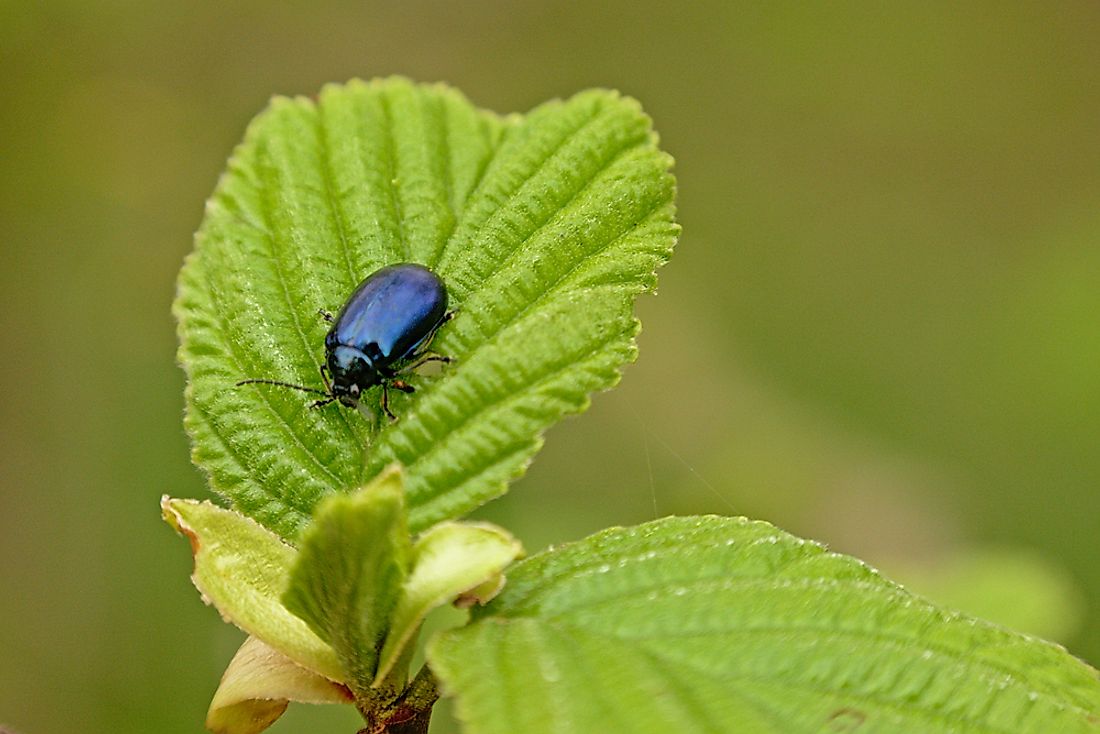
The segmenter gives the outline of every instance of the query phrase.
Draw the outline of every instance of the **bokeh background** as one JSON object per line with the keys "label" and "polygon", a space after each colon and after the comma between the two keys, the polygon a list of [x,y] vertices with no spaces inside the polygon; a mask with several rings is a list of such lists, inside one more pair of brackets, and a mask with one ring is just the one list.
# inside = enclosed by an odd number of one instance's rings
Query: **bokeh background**
{"label": "bokeh background", "polygon": [[[20,732],[197,732],[217,678],[242,636],[202,605],[188,581],[190,553],[158,516],[159,495],[208,497],[181,428],[183,377],[174,362],[173,281],[224,161],[270,94],[313,94],[324,82],[397,73],[455,84],[480,106],[508,113],[591,86],[616,87],[642,100],[677,162],[683,239],[655,297],[642,299],[641,357],[617,390],[598,396],[589,412],[552,429],[528,476],[482,514],[511,527],[531,549],[671,513],[748,514],[860,556],[940,600],[1058,639],[1095,665],[1100,657],[1100,5],[1095,2],[749,2],[457,3],[0,0],[0,439],[0,722]],[[354,731],[354,715],[294,708],[273,731]],[[453,730],[443,714],[434,731]]]}

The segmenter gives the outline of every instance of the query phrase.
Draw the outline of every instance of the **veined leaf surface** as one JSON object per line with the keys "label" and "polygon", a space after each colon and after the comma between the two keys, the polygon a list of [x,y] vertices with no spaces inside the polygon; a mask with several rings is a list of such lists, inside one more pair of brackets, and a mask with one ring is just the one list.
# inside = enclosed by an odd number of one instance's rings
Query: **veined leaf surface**
{"label": "veined leaf surface", "polygon": [[505,590],[484,609],[474,609],[472,625],[445,633],[429,649],[429,659],[447,694],[455,696],[466,734],[579,732],[789,734],[836,732],[896,734],[1097,734],[1100,730],[1100,676],[1061,647],[942,609],[892,583],[853,558],[835,554],[762,523],[733,518],[669,518],[638,527],[611,529],[574,544],[545,552],[510,568]]}
{"label": "veined leaf surface", "polygon": [[[293,542],[322,495],[356,488],[394,461],[407,467],[411,531],[458,516],[501,494],[539,448],[542,432],[565,414],[585,409],[591,392],[614,385],[622,365],[635,357],[633,298],[655,285],[655,271],[669,256],[679,229],[673,220],[674,181],[647,118],[635,102],[608,91],[592,91],[543,105],[525,116],[501,117],[477,109],[452,89],[394,79],[325,87],[317,100],[277,98],[251,125],[209,203],[194,251],[181,272],[176,309],[181,340],[180,359],[188,374],[186,425],[193,439],[193,460],[208,472],[213,488],[233,501],[238,508]],[[368,392],[360,413],[333,405],[312,411],[303,393],[264,385],[233,386],[241,378],[268,378],[319,388],[325,324],[316,311],[337,311],[360,280],[384,265],[404,261],[423,262],[444,278],[456,316],[437,336],[432,349],[457,360],[436,376],[411,375],[416,394],[393,396],[397,424],[379,418],[377,398]]]}

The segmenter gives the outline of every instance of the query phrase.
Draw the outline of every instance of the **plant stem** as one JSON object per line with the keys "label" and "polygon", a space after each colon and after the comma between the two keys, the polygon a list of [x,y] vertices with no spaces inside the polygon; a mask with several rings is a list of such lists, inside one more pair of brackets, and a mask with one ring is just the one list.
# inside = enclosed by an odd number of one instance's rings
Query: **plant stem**
{"label": "plant stem", "polygon": [[435,679],[427,664],[423,664],[413,680],[406,688],[398,703],[416,711],[430,710],[439,697]]}
{"label": "plant stem", "polygon": [[418,711],[399,706],[388,713],[387,719],[383,722],[376,723],[360,730],[357,734],[427,734],[430,722],[432,711],[431,707]]}
{"label": "plant stem", "polygon": [[365,711],[360,709],[369,724],[366,728],[360,730],[357,734],[427,734],[433,706],[439,697],[435,679],[428,666],[424,665],[398,698],[382,710],[373,709]]}

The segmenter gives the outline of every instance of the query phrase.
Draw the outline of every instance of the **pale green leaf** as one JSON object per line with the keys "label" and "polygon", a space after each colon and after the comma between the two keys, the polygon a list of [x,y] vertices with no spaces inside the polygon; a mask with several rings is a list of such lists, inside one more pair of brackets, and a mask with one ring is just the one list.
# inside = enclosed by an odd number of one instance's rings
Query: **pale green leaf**
{"label": "pale green leaf", "polygon": [[265,729],[281,716],[290,701],[313,704],[347,704],[353,702],[350,691],[345,687],[301,667],[285,656],[254,637],[248,637],[230,663],[212,700],[207,716],[206,727],[216,734],[257,734]]}
{"label": "pale green leaf", "polygon": [[315,633],[334,648],[346,674],[344,678],[358,695],[364,695],[371,686],[383,641],[409,568],[411,545],[407,524],[401,471],[392,467],[365,487],[351,494],[330,496],[318,506],[314,521],[303,535],[301,546],[283,601],[287,608],[304,620]]}
{"label": "pale green leaf", "polygon": [[634,528],[608,530],[578,543],[541,554],[511,568],[504,592],[475,615],[471,626],[442,634],[429,648],[429,659],[470,734],[576,732],[791,734],[826,732],[909,734],[1080,734],[1100,732],[1100,679],[1095,671],[1052,644],[941,609],[886,580],[861,563],[763,524],[735,518],[670,518]]}
{"label": "pale green leaf", "polygon": [[[390,80],[325,87],[318,99],[277,99],[251,125],[207,207],[194,251],[181,273],[175,311],[179,320],[180,360],[188,374],[186,425],[193,439],[193,460],[209,473],[212,486],[247,514],[294,542],[319,499],[332,491],[352,491],[393,461],[406,465],[411,531],[456,517],[501,494],[541,444],[541,433],[565,414],[585,409],[591,392],[614,385],[622,365],[635,357],[633,303],[637,294],[655,285],[655,269],[668,258],[678,230],[673,220],[674,183],[647,118],[634,101],[602,90],[543,105],[524,117],[503,118],[478,110],[452,89]],[[437,375],[412,375],[416,394],[393,396],[399,423],[379,419],[375,390],[366,396],[360,414],[335,404],[310,411],[308,394],[258,384],[234,388],[242,378],[271,378],[319,388],[325,325],[316,310],[336,311],[361,279],[387,263],[424,262],[444,279],[457,315],[439,334],[432,348],[457,360]]]}
{"label": "pale green leaf", "polygon": [[382,652],[376,678],[376,684],[389,674],[429,612],[438,607],[452,602],[471,591],[479,591],[478,601],[487,601],[503,586],[503,570],[522,553],[522,546],[507,531],[487,523],[465,523],[445,522],[428,529],[416,542],[413,551],[411,572],[403,587]]}
{"label": "pale green leaf", "polygon": [[307,669],[335,681],[343,681],[343,670],[332,648],[322,640],[300,619],[283,606],[280,597],[288,583],[290,571],[298,552],[280,540],[275,534],[236,512],[218,507],[210,503],[164,497],[161,503],[164,519],[190,540],[195,563],[192,579],[206,603],[214,605],[224,618]]}

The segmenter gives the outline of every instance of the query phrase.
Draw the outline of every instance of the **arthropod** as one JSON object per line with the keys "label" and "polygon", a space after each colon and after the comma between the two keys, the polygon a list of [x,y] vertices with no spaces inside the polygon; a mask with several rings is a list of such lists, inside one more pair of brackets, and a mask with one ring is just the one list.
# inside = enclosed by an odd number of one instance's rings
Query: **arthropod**
{"label": "arthropod", "polygon": [[347,407],[357,408],[362,393],[376,385],[382,386],[381,408],[392,419],[397,420],[389,407],[389,387],[410,394],[416,389],[398,376],[429,361],[450,362],[450,358],[426,351],[437,330],[454,315],[447,310],[448,296],[444,282],[430,269],[416,263],[400,263],[381,268],[362,281],[348,298],[337,316],[321,311],[321,315],[332,325],[324,340],[325,360],[319,367],[325,390],[269,379],[243,379],[236,385],[259,384],[280,386],[323,396],[312,403],[312,407],[321,407],[336,401]]}

